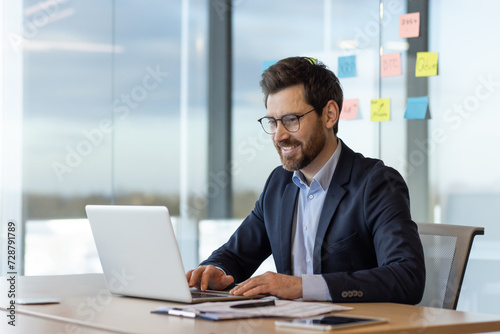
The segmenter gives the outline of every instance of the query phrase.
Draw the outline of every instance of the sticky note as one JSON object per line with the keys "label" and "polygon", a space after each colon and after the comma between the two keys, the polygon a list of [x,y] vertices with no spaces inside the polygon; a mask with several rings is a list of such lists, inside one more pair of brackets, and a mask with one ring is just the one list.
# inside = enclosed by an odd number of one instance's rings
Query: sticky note
{"label": "sticky note", "polygon": [[264,61],[262,64],[262,72],[263,72],[269,67],[277,63],[279,61],[277,60],[270,60],[268,61]]}
{"label": "sticky note", "polygon": [[371,121],[389,121],[390,119],[390,99],[388,98],[385,98],[381,99],[372,99],[371,102]]}
{"label": "sticky note", "polygon": [[347,99],[343,101],[343,103],[342,110],[340,114],[340,119],[349,120],[357,119],[356,118],[357,113],[358,109],[359,101],[358,99]]}
{"label": "sticky note", "polygon": [[434,76],[438,74],[438,52],[417,52],[417,55],[415,73],[416,77]]}
{"label": "sticky note", "polygon": [[428,103],[428,98],[427,96],[423,96],[421,97],[409,97],[407,103],[406,109],[404,117],[406,119],[425,119],[427,111]]}
{"label": "sticky note", "polygon": [[356,57],[357,56],[353,55],[351,56],[339,57],[338,60],[338,69],[337,74],[338,78],[356,77]]}
{"label": "sticky note", "polygon": [[316,58],[312,57],[304,57],[305,59],[309,61],[312,65],[315,65],[316,63]]}
{"label": "sticky note", "polygon": [[420,15],[419,11],[414,13],[405,14],[399,16],[399,38],[410,38],[419,37],[420,27]]}
{"label": "sticky note", "polygon": [[381,77],[397,76],[402,74],[401,65],[401,53],[389,53],[391,54],[387,54],[381,55],[381,59],[380,63],[381,67]]}

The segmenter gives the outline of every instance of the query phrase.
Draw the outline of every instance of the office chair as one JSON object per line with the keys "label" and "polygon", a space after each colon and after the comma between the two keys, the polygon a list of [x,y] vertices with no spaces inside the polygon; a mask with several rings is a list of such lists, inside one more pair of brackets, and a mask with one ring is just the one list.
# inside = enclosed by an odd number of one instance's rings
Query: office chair
{"label": "office chair", "polygon": [[426,269],[426,280],[424,294],[422,300],[418,305],[449,309],[456,309],[461,288],[470,252],[475,235],[484,235],[484,228],[458,225],[425,223],[417,223],[418,227],[418,231],[423,245]]}

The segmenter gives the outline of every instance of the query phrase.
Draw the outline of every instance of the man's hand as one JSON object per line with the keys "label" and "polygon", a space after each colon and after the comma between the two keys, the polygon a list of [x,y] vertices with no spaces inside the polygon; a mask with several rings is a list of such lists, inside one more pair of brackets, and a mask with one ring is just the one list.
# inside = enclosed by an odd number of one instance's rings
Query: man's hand
{"label": "man's hand", "polygon": [[230,293],[234,295],[241,295],[250,296],[258,294],[265,294],[287,299],[295,299],[302,298],[302,279],[303,278],[270,272],[266,272],[266,273],[249,279],[243,282],[231,290]]}
{"label": "man's hand", "polygon": [[209,289],[218,290],[222,290],[234,282],[233,276],[229,275],[225,275],[224,272],[217,268],[212,265],[206,266],[201,266],[193,270],[191,270],[186,273],[186,277],[189,285],[189,287],[194,287],[198,288],[203,291]]}

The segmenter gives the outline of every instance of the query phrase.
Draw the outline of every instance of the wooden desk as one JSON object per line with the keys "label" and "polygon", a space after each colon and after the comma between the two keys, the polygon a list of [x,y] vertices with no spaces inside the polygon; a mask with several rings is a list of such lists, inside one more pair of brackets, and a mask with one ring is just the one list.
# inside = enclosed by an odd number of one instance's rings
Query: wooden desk
{"label": "wooden desk", "polygon": [[[149,313],[161,305],[174,304],[169,302],[122,297],[112,297],[107,290],[102,275],[98,274],[50,276],[34,276],[18,277],[17,293],[19,298],[56,297],[60,298],[61,304],[45,305],[17,306],[17,327],[13,333],[36,333],[41,331],[45,333],[102,333],[106,331],[115,331],[123,333],[256,333],[303,333],[295,329],[274,328],[274,319],[251,319],[216,322],[181,318]],[[385,324],[336,331],[336,333],[416,333],[420,334],[445,333],[473,333],[493,331],[500,331],[500,316],[476,314],[447,310],[390,303],[357,303],[344,304],[355,308],[344,313],[348,314],[384,317],[389,319],[389,323]],[[1,277],[0,291],[7,291],[6,279]],[[6,293],[1,292],[2,306],[6,305]],[[2,316],[1,330],[6,327],[6,317]],[[39,326],[40,330],[32,331]]]}
{"label": "wooden desk", "polygon": [[77,326],[71,323],[42,318],[24,314],[18,314],[15,328],[9,325],[4,321],[4,317],[5,312],[0,312],[2,319],[0,326],[0,333],[5,334],[18,334],[16,333],[25,334],[37,334],[41,333],[46,334],[109,334],[109,331],[102,330],[95,328],[84,326]]}

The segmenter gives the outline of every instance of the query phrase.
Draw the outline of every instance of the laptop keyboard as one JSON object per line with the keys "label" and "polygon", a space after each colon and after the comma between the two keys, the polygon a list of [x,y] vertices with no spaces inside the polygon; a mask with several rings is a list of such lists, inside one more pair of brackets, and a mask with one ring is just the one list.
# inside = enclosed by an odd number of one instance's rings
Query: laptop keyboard
{"label": "laptop keyboard", "polygon": [[213,297],[211,298],[218,297],[229,297],[230,295],[226,293],[209,292],[197,291],[193,291],[191,292],[192,298],[208,298]]}

